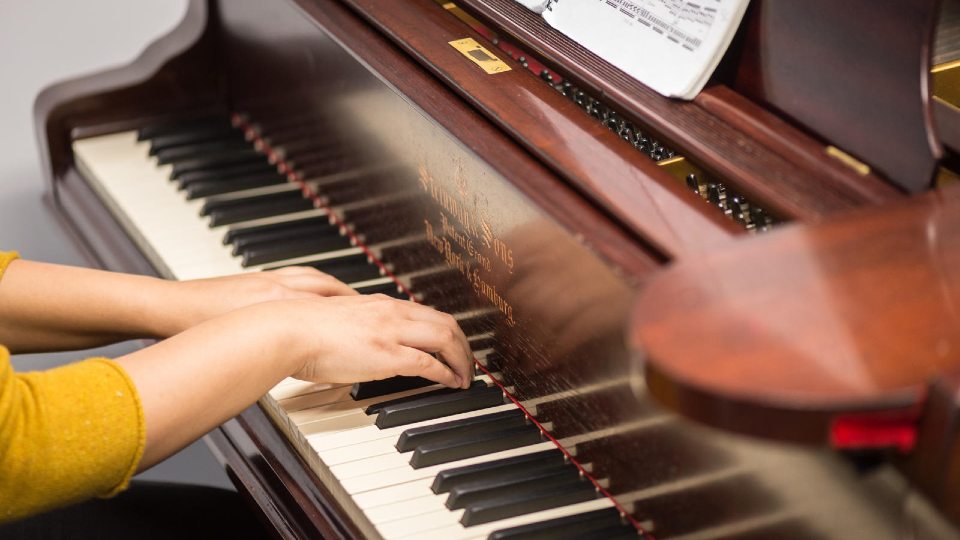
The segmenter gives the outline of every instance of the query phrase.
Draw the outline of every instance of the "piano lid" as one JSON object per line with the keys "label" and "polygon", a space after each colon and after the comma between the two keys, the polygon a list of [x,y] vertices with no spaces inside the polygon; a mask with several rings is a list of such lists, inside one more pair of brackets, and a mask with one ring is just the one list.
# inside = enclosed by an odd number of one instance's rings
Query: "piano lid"
{"label": "piano lid", "polygon": [[[837,425],[852,415],[897,422],[908,427],[919,414],[931,381],[958,373],[960,366],[960,193],[955,185],[892,207],[854,214],[831,223],[805,227],[788,227],[702,259],[685,261],[655,278],[641,295],[633,314],[633,341],[647,352],[650,391],[670,407],[716,426],[777,438],[847,446],[837,438]],[[876,440],[880,446],[911,447],[912,440]]]}

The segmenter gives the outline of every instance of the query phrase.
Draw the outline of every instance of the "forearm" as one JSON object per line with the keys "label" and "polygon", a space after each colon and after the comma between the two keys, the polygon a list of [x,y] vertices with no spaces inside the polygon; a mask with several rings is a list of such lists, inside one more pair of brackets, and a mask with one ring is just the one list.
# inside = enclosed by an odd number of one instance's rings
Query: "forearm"
{"label": "forearm", "polygon": [[155,345],[117,359],[134,382],[140,396],[147,430],[147,442],[140,469],[145,469],[164,459],[249,406],[278,382],[296,370],[296,359],[283,342],[284,331],[279,323],[263,317],[250,318],[248,310],[206,322]]}
{"label": "forearm", "polygon": [[11,263],[0,283],[0,341],[16,353],[87,348],[126,339],[163,336],[172,314],[162,311],[175,304],[170,297],[176,293],[170,282],[150,277],[123,274],[20,260]]}

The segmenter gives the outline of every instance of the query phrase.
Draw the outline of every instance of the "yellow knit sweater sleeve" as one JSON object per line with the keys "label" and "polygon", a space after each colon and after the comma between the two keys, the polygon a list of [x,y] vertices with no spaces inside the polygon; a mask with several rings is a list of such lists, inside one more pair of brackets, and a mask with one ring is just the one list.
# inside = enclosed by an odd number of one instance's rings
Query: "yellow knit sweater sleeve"
{"label": "yellow knit sweater sleeve", "polygon": [[[145,445],[145,427],[142,410],[135,386],[119,365],[105,358],[94,358],[42,372],[14,373],[7,350],[0,345],[0,524],[95,496],[110,496],[124,489],[135,472]],[[0,277],[16,254],[0,253]]]}

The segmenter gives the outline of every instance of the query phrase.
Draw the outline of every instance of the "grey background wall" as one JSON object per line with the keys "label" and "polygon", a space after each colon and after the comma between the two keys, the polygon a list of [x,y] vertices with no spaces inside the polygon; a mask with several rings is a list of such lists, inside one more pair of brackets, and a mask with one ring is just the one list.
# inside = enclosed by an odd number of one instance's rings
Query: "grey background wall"
{"label": "grey background wall", "polygon": [[[45,188],[36,142],[32,108],[34,99],[41,89],[54,82],[132,62],[145,46],[174,27],[185,13],[185,0],[148,1],[144,0],[0,0],[0,250],[18,250],[24,258],[64,264],[88,265],[42,198]],[[229,480],[203,443],[198,442],[161,464],[142,474],[141,478],[188,482],[229,487]],[[134,342],[86,352],[16,356],[13,364],[17,370],[41,369],[91,355],[118,356],[139,345]]]}

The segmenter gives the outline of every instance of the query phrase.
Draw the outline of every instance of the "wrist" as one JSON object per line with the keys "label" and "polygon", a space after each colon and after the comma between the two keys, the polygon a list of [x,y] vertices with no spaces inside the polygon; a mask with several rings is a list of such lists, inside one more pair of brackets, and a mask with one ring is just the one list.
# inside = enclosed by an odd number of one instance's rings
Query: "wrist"
{"label": "wrist", "polygon": [[161,339],[167,338],[177,334],[190,327],[195,317],[191,299],[182,282],[149,277],[142,285],[146,293],[141,296],[145,301],[135,308],[140,312],[132,315],[141,319],[141,331],[150,337]]}
{"label": "wrist", "polygon": [[310,358],[312,350],[306,339],[310,333],[303,331],[298,325],[294,307],[296,301],[281,301],[264,302],[237,310],[226,316],[241,318],[238,327],[255,338],[271,363],[279,369],[282,377],[290,377],[302,371]]}

